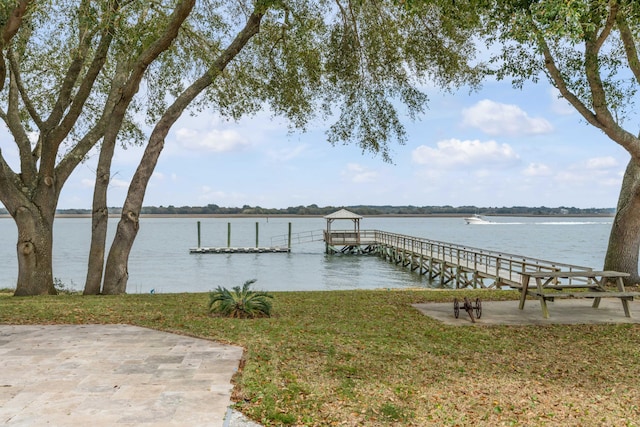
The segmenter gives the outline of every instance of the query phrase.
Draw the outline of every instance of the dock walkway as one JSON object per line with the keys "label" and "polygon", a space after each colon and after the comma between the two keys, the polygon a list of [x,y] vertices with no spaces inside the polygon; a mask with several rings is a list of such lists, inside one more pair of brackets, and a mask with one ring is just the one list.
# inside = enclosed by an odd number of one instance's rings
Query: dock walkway
{"label": "dock walkway", "polygon": [[[568,271],[585,272],[594,270],[589,267],[567,264],[460,245],[377,230],[331,230],[324,233],[326,252],[330,254],[374,254],[426,276],[431,280],[439,280],[441,285],[453,284],[455,288],[501,288],[505,286],[512,288],[522,288],[523,273]],[[582,277],[568,278],[569,282],[584,281]]]}

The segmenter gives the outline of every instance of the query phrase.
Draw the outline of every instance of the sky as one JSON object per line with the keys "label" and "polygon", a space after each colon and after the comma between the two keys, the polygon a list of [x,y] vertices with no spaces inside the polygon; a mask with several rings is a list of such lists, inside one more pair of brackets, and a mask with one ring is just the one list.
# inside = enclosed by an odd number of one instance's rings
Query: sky
{"label": "sky", "polygon": [[[231,123],[211,113],[185,114],[173,127],[146,193],[144,206],[199,206],[214,204],[225,207],[257,206],[273,208],[315,204],[319,206],[380,205],[508,207],[525,206],[608,208],[616,206],[623,173],[629,158],[628,153],[598,130],[587,123],[546,83],[528,84],[522,90],[513,88],[509,82],[490,81],[475,93],[464,90],[450,94],[429,88],[429,108],[415,121],[402,117],[408,136],[406,145],[391,145],[392,164],[355,146],[328,144],[325,132],[332,123],[315,121],[307,132],[290,132],[285,121],[266,112]],[[59,209],[90,208],[97,158],[95,153],[73,173],[62,192],[59,202]],[[108,206],[122,206],[129,182],[142,155],[142,148],[118,149],[114,158]],[[11,166],[17,167],[17,153],[7,129],[0,129],[0,149]]]}

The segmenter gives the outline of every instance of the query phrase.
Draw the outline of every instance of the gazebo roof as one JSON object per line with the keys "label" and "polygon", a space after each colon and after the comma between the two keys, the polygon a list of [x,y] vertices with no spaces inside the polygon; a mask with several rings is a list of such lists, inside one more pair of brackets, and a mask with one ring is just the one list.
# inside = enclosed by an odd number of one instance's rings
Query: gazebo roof
{"label": "gazebo roof", "polygon": [[362,219],[363,217],[359,215],[345,209],[340,209],[340,210],[325,216],[324,217],[324,218],[329,220],[344,219],[352,219],[350,220]]}

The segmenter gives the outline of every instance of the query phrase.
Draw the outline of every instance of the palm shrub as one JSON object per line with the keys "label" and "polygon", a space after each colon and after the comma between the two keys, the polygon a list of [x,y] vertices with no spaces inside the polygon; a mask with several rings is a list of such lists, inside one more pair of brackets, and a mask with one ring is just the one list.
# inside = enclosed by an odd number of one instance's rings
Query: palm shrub
{"label": "palm shrub", "polygon": [[209,310],[211,313],[227,317],[236,318],[270,317],[272,306],[271,300],[273,296],[265,292],[259,291],[254,291],[250,289],[251,285],[256,282],[256,279],[246,281],[242,287],[238,286],[233,287],[231,291],[220,286],[215,290],[210,293]]}

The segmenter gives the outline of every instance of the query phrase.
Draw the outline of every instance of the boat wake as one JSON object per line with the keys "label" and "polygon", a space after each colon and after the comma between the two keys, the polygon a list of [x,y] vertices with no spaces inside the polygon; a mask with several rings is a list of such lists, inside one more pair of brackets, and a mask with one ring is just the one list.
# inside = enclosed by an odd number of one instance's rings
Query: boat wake
{"label": "boat wake", "polygon": [[533,224],[540,225],[609,225],[613,223],[611,222],[607,222],[585,221],[575,221],[567,222],[561,221],[563,222],[537,222]]}
{"label": "boat wake", "polygon": [[504,222],[487,221],[483,222],[477,222],[473,225],[569,225],[610,225],[613,223],[611,222],[582,221],[573,221],[567,222],[561,221],[539,222]]}

